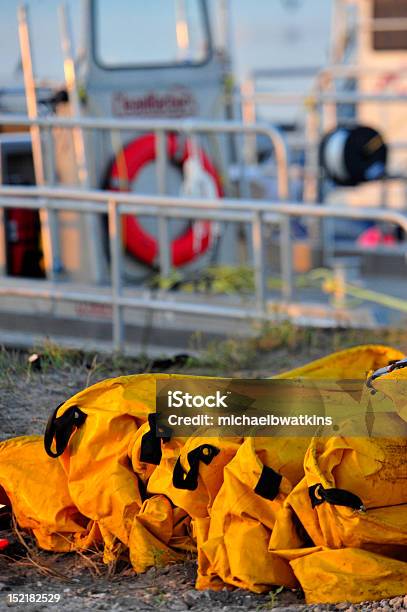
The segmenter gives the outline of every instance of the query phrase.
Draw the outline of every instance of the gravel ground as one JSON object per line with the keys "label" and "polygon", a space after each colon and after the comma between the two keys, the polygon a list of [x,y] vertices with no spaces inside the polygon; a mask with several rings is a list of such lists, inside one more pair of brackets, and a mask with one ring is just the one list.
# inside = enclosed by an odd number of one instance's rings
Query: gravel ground
{"label": "gravel ground", "polygon": [[[54,609],[76,612],[84,609],[101,610],[190,610],[199,612],[216,610],[229,612],[270,610],[303,611],[346,610],[350,612],[375,609],[385,612],[389,610],[407,609],[407,596],[379,602],[366,602],[359,605],[348,604],[306,606],[301,591],[285,591],[258,595],[239,589],[216,592],[194,590],[196,564],[194,560],[160,569],[153,568],[144,574],[136,576],[126,563],[114,569],[104,566],[98,553],[87,557],[76,555],[55,555],[38,550],[26,534],[23,539],[11,528],[9,517],[0,515],[0,537],[8,537],[12,544],[0,556],[0,610],[15,609],[35,611]],[[42,433],[49,413],[55,406],[84,387],[106,377],[143,369],[139,363],[98,363],[97,359],[84,358],[72,360],[43,359],[41,371],[26,368],[26,356],[3,354],[0,369],[0,439],[31,433]],[[301,356],[297,351],[294,357],[279,355],[272,359],[273,365],[269,368],[264,358],[256,369],[224,371],[224,375],[261,376],[288,367],[294,358],[297,365],[308,360],[309,354]],[[11,602],[17,594],[21,603]],[[36,603],[30,601],[30,595],[35,594]],[[54,595],[59,595],[61,599],[56,603]],[[195,373],[203,373],[199,368],[195,368]],[[312,357],[320,356],[317,352]]]}
{"label": "gravel ground", "polygon": [[[9,551],[10,558],[0,554],[0,610],[13,609],[28,609],[33,612],[52,609],[78,612],[84,609],[127,611],[135,610],[139,611],[168,610],[207,612],[214,610],[232,612],[272,610],[283,612],[313,610],[317,612],[336,610],[352,612],[374,610],[381,612],[407,609],[407,596],[379,602],[367,602],[357,605],[344,602],[336,605],[305,605],[300,591],[287,591],[258,595],[239,589],[232,591],[196,591],[194,587],[196,564],[192,561],[159,569],[152,568],[144,574],[136,576],[129,567],[111,576],[100,563],[86,563],[83,558],[71,555],[53,555],[42,552],[28,560],[25,548],[14,542]],[[59,603],[9,603],[13,593],[21,598],[28,594],[45,595],[60,595]],[[45,576],[45,571],[53,573]]]}

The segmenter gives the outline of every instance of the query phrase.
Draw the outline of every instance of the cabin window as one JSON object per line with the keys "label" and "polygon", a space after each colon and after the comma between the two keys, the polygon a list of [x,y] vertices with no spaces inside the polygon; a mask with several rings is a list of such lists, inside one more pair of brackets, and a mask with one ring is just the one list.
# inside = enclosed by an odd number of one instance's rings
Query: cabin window
{"label": "cabin window", "polygon": [[177,65],[202,64],[209,56],[209,30],[203,0],[129,0],[94,0],[93,5],[94,21],[95,51],[96,61],[105,68],[145,67]]}
{"label": "cabin window", "polygon": [[[373,19],[378,21],[374,24],[372,29],[373,39],[373,49],[379,51],[388,51],[407,50],[407,0],[374,0],[373,5]],[[388,20],[388,26],[386,26],[386,20]]]}

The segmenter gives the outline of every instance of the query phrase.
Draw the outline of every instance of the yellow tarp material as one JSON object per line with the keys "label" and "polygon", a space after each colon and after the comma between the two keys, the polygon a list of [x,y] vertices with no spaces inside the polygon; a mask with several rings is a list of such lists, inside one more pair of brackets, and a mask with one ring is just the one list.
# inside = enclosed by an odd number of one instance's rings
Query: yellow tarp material
{"label": "yellow tarp material", "polygon": [[[407,444],[403,429],[406,425],[407,399],[400,390],[382,391],[393,396],[397,413],[376,415],[375,425],[386,437],[357,438],[344,431],[332,438],[239,438],[205,437],[160,439],[155,436],[155,380],[178,376],[145,374],[102,381],[74,396],[57,409],[44,437],[54,460],[45,453],[42,436],[27,436],[0,443],[0,498],[11,505],[21,528],[31,530],[42,548],[57,551],[72,551],[102,544],[106,563],[114,560],[127,548],[135,572],[143,572],[149,567],[178,561],[196,551],[198,556],[197,588],[243,587],[259,593],[276,585],[303,587],[308,603],[332,603],[345,599],[355,602],[405,594],[407,582],[407,455]],[[348,379],[366,380],[372,372],[404,357],[402,353],[388,347],[370,345],[342,351],[278,376],[281,378]],[[407,369],[387,372],[373,383],[379,393],[382,380],[407,378]]]}
{"label": "yellow tarp material", "polygon": [[307,603],[331,603],[335,596],[348,601],[357,602],[390,598],[398,594],[405,593],[407,581],[406,563],[386,557],[355,548],[347,548],[334,550],[324,550],[305,556],[300,557],[290,563],[304,591]]}
{"label": "yellow tarp material", "polygon": [[[287,441],[282,438],[266,440],[273,452],[267,453],[266,442],[260,450],[255,447],[259,440],[248,437],[240,447],[234,458],[224,467],[223,484],[212,507],[207,538],[200,542],[198,588],[207,588],[211,586],[219,586],[219,578],[225,583],[259,592],[266,591],[270,584],[280,584],[290,587],[297,587],[297,582],[287,561],[268,551],[270,536],[283,503],[292,488],[292,482],[282,474],[284,466],[276,447],[280,444],[284,447],[282,457],[287,446]],[[297,452],[298,463],[301,464],[301,454]],[[293,446],[293,460],[298,446]]]}
{"label": "yellow tarp material", "polygon": [[[176,453],[167,451],[163,456],[160,463],[156,468],[149,480],[147,489],[149,493],[156,493],[164,491],[173,504],[182,508],[193,518],[206,518],[222,484],[224,468],[231,460],[238,450],[243,438],[190,437]],[[191,462],[197,462],[199,469],[196,482],[188,482],[193,474]]]}
{"label": "yellow tarp material", "polygon": [[65,475],[60,463],[45,454],[42,436],[24,436],[0,443],[0,483],[11,504],[19,526],[24,529],[31,529],[41,547],[47,550],[62,552],[73,550],[79,546],[86,547],[88,538],[100,537],[91,520],[80,513],[70,496]]}
{"label": "yellow tarp material", "polygon": [[[354,547],[368,549],[379,553],[384,552],[397,556],[400,546],[407,546],[407,488],[406,483],[407,439],[395,438],[391,440],[382,438],[370,439],[351,438],[347,440],[339,438],[332,438],[327,440],[314,438],[311,442],[304,459],[305,477],[288,496],[285,506],[298,518],[315,545],[333,548]],[[283,534],[277,544],[275,535],[274,545],[286,548]],[[284,530],[275,530],[281,534]]]}
{"label": "yellow tarp material", "polygon": [[343,379],[364,379],[371,370],[375,370],[385,366],[390,362],[399,360],[405,357],[403,353],[390,347],[379,345],[364,345],[337,352],[323,358],[313,361],[308,364],[279,375],[279,378],[288,378]]}

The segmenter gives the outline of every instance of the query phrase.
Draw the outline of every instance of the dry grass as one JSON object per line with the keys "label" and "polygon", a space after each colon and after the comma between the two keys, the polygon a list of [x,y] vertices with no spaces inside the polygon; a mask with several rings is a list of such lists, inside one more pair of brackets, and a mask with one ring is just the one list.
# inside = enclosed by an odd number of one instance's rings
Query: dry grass
{"label": "dry grass", "polygon": [[22,567],[33,566],[39,574],[49,577],[57,578],[64,581],[68,580],[65,575],[59,572],[52,567],[50,563],[47,563],[44,559],[44,554],[35,544],[29,535],[19,528],[15,517],[13,513],[12,518],[12,530],[17,540],[25,550],[25,557],[14,559],[14,563],[18,566]]}
{"label": "dry grass", "polygon": [[[151,359],[144,355],[136,357],[127,357],[120,354],[105,355],[65,349],[49,342],[26,351],[13,350],[0,347],[0,387],[14,385],[17,378],[30,380],[40,374],[47,375],[55,373],[73,372],[80,373],[83,388],[103,378],[124,374],[166,370],[202,373],[203,370],[209,375],[233,375],[245,371],[249,375],[251,371],[267,370],[266,375],[296,365],[332,352],[360,344],[388,344],[407,353],[407,329],[379,329],[375,330],[359,329],[327,329],[296,326],[287,320],[277,324],[262,325],[253,338],[231,338],[203,345],[199,334],[195,335],[191,341],[191,351],[192,356],[180,363],[174,362],[164,356],[160,359]],[[34,364],[28,363],[28,356],[34,353],[38,354],[39,358]]]}

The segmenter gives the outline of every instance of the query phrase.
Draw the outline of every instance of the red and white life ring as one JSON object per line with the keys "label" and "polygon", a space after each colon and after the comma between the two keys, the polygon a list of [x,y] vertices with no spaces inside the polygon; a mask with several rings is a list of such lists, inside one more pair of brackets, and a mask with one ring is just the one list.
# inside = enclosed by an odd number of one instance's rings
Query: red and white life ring
{"label": "red and white life ring", "polygon": [[[124,147],[120,155],[120,160],[116,158],[111,167],[108,179],[108,188],[114,190],[120,189],[120,179],[123,175],[123,169],[120,173],[120,169],[125,165],[126,180],[128,184],[134,181],[142,168],[156,159],[156,139],[154,134],[149,134],[136,138]],[[193,222],[182,235],[174,239],[171,244],[171,257],[173,266],[181,266],[190,262],[207,251],[212,242],[213,224],[209,221]],[[134,215],[123,215],[123,239],[126,250],[139,260],[151,266],[157,261],[159,248],[157,238],[146,232]],[[167,138],[167,157],[169,161],[181,167],[188,158],[190,153],[187,141],[181,141],[176,134],[169,134]],[[220,177],[210,159],[202,149],[197,150],[204,170],[212,177],[216,188],[217,195],[222,197],[223,193]]]}

